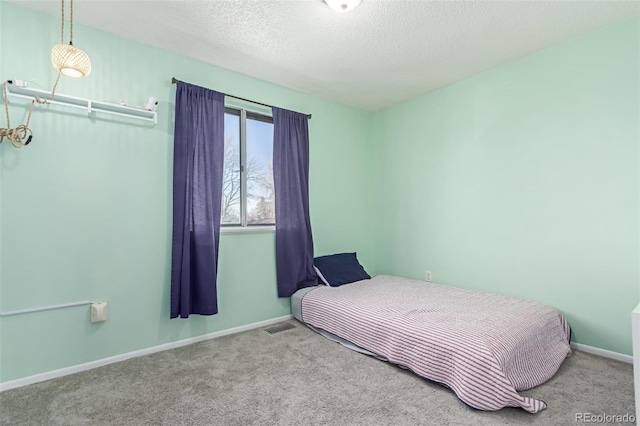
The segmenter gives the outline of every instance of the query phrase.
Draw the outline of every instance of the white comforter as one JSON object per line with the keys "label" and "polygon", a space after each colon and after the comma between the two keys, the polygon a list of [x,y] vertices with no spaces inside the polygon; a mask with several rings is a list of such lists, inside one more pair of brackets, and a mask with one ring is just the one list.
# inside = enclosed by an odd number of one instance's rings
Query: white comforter
{"label": "white comforter", "polygon": [[378,276],[371,279],[336,287],[320,287],[309,292],[302,299],[302,320],[315,327],[328,331],[369,351],[387,358],[391,362],[408,368],[423,377],[447,385],[466,404],[481,410],[498,410],[506,406],[519,407],[534,413],[546,408],[545,402],[533,398],[520,396],[517,392],[540,385],[552,377],[571,352],[569,345],[570,329],[564,317],[552,308],[542,304],[494,294],[389,276]]}

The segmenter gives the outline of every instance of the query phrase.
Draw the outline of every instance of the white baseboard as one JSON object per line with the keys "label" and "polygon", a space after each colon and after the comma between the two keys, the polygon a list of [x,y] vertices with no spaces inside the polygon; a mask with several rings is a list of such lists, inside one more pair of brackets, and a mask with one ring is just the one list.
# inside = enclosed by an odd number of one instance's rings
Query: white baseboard
{"label": "white baseboard", "polygon": [[633,362],[633,358],[632,356],[619,353],[595,347],[577,343],[571,343],[572,349],[580,350],[581,351],[592,354],[632,364]]}
{"label": "white baseboard", "polygon": [[[143,349],[122,354],[68,367],[0,383],[0,392],[80,372],[89,370],[125,360],[171,349],[196,343],[269,325],[292,319],[292,314],[228,329],[194,337]],[[571,343],[572,350],[573,349],[632,364],[634,360],[632,356],[623,354],[578,343]]]}
{"label": "white baseboard", "polygon": [[292,314],[228,329],[194,337],[164,344],[93,361],[30,376],[0,383],[0,392],[72,374],[93,369],[99,367],[133,358],[192,344],[203,341],[262,327],[288,320],[293,318]]}

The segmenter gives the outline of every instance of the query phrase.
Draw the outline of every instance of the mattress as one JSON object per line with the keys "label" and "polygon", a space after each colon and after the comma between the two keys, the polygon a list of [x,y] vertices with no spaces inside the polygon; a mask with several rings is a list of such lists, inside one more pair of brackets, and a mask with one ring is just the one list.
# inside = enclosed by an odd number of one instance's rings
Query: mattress
{"label": "mattress", "polygon": [[518,407],[533,413],[545,409],[546,403],[535,398],[522,396],[517,392],[540,385],[551,378],[571,352],[569,345],[570,328],[564,317],[551,307],[538,303],[489,293],[390,276],[378,276],[373,278],[337,287],[320,286],[303,289],[292,296],[293,313],[296,318],[329,337],[408,369],[423,377],[443,384],[452,389],[463,402],[476,409],[493,411],[506,407]]}

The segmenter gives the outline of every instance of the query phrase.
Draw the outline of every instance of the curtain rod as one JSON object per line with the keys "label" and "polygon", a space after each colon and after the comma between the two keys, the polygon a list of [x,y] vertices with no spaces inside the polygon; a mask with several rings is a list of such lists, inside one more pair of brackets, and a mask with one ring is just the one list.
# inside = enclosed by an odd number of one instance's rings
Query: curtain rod
{"label": "curtain rod", "polygon": [[[274,106],[263,103],[236,96],[228,94],[225,94],[225,96],[248,102],[267,107],[271,108]],[[171,82],[172,84],[176,84],[181,81],[179,80],[174,77],[172,77]],[[310,119],[312,118],[312,114],[306,114],[306,116]]]}

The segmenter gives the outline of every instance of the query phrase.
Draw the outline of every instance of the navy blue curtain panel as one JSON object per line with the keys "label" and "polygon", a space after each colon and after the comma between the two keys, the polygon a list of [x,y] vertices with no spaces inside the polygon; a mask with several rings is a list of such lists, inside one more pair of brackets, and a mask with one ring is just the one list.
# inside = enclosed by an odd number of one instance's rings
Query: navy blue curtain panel
{"label": "navy blue curtain panel", "polygon": [[317,276],[313,267],[313,243],[309,212],[309,148],[308,117],[300,113],[273,107],[274,138],[273,157],[275,200],[276,233],[275,238],[278,297],[288,297],[301,288],[317,285]]}
{"label": "navy blue curtain panel", "polygon": [[211,315],[218,313],[216,289],[221,203],[224,149],[224,94],[182,82],[178,82],[176,92],[175,129],[174,138],[173,211],[171,290],[170,318],[187,318],[190,314]]}

